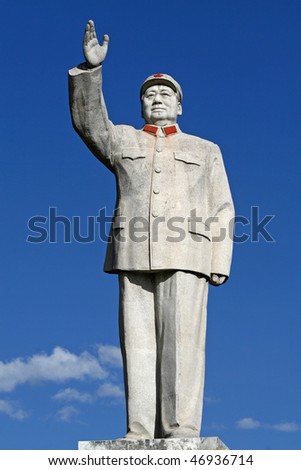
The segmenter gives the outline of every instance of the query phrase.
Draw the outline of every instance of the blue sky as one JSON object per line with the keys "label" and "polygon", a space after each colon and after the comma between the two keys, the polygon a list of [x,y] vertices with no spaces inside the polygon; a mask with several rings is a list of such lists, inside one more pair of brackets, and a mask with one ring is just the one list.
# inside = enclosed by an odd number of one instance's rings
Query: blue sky
{"label": "blue sky", "polygon": [[[259,207],[259,219],[274,215],[267,228],[275,241],[269,243],[260,235],[259,240],[236,244],[231,278],[224,287],[210,289],[208,321],[206,387],[202,436],[217,435],[232,449],[299,449],[301,433],[300,250],[300,145],[301,3],[294,0],[207,0],[191,1],[167,0],[148,5],[135,0],[124,2],[95,0],[42,2],[14,0],[0,0],[2,57],[1,90],[1,162],[0,185],[2,208],[0,283],[0,431],[2,449],[75,449],[79,440],[118,438],[125,434],[125,413],[118,341],[117,306],[117,277],[102,273],[106,245],[98,239],[92,243],[64,243],[62,223],[58,230],[56,243],[28,243],[28,219],[37,215],[48,217],[49,207],[56,207],[58,215],[80,216],[82,234],[86,229],[86,219],[105,206],[110,214],[115,202],[114,178],[89,152],[72,129],[68,106],[67,69],[83,61],[81,47],[83,30],[87,19],[93,18],[100,38],[105,33],[110,34],[110,48],[104,67],[104,90],[111,121],[141,127],[139,89],[142,82],[150,73],[163,72],[171,74],[181,83],[184,92],[183,115],[179,121],[182,130],[218,143],[222,150],[238,215],[250,219],[251,207]],[[236,234],[250,234],[250,227],[239,224]]]}

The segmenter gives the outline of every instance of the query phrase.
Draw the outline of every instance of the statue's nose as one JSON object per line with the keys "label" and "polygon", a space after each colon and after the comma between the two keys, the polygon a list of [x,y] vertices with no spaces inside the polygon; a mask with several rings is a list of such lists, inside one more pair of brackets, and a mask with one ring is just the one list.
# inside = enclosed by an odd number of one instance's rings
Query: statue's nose
{"label": "statue's nose", "polygon": [[155,104],[162,103],[162,99],[160,94],[156,94],[154,97],[153,104]]}

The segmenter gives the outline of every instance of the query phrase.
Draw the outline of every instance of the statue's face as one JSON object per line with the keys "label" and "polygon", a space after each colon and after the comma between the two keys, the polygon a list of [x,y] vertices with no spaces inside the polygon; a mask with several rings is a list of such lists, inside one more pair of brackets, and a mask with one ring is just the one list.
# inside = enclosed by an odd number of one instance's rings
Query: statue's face
{"label": "statue's face", "polygon": [[171,88],[165,85],[155,85],[148,88],[147,89],[142,97],[142,115],[147,124],[152,124],[161,126],[173,124],[177,122],[177,116],[182,114],[182,106],[175,91]]}

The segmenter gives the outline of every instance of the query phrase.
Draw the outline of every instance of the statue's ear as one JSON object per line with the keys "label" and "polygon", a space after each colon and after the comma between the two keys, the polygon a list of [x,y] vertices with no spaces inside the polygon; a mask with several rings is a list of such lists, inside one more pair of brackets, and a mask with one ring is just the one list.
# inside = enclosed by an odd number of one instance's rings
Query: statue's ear
{"label": "statue's ear", "polygon": [[141,116],[144,120],[143,109],[143,102],[141,98],[140,102],[141,106]]}
{"label": "statue's ear", "polygon": [[182,115],[182,105],[179,101],[178,104],[178,109],[177,114],[178,116]]}

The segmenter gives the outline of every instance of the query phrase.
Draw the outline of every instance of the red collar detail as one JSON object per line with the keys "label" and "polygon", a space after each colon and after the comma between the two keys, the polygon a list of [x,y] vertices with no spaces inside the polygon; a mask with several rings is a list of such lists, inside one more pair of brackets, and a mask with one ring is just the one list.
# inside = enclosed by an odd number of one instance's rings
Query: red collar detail
{"label": "red collar detail", "polygon": [[167,136],[177,133],[178,131],[177,127],[174,125],[170,125],[172,126],[167,126],[162,128],[163,131],[166,136]]}
{"label": "red collar detail", "polygon": [[[178,130],[177,126],[173,125],[169,126],[162,127],[163,133],[164,131],[165,136],[168,136],[174,134],[178,132]],[[144,126],[143,131],[156,135],[158,131],[159,127],[154,125],[153,125],[148,124]]]}
{"label": "red collar detail", "polygon": [[144,126],[143,130],[149,133],[156,135],[159,128],[158,126],[152,125],[147,124],[147,125]]}

